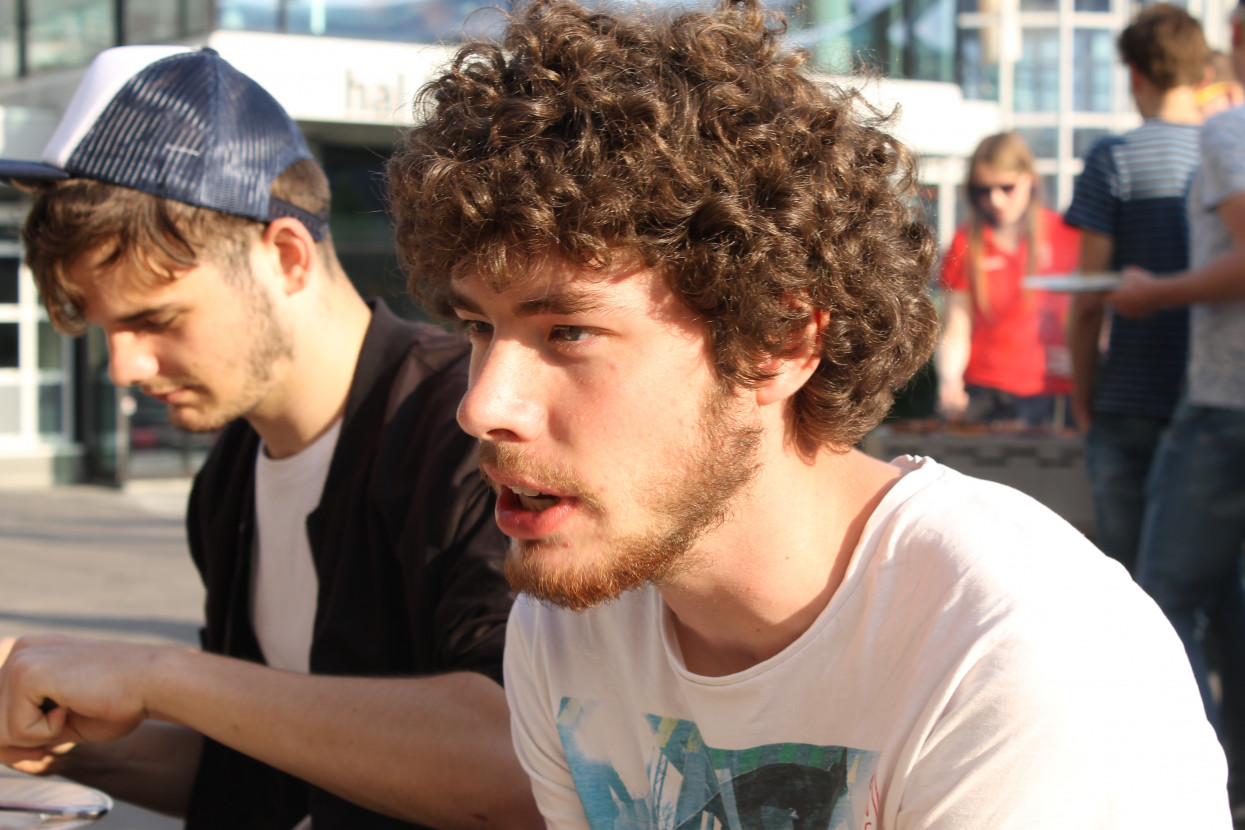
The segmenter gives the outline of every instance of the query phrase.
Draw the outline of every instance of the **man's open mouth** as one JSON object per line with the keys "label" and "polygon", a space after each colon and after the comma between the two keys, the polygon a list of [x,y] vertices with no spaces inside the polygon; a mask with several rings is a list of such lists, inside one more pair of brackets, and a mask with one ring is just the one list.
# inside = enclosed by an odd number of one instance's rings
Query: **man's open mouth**
{"label": "man's open mouth", "polygon": [[558,503],[562,497],[542,493],[533,489],[516,486],[508,486],[518,498],[519,503],[523,509],[535,512],[540,512]]}

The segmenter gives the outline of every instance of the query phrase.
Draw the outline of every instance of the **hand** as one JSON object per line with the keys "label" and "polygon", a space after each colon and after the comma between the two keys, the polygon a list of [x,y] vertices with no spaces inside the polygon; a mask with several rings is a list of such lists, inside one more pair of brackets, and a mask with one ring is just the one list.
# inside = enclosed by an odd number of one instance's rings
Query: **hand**
{"label": "hand", "polygon": [[939,385],[938,413],[947,420],[960,420],[968,405],[968,397],[962,383],[958,384],[945,382]]}
{"label": "hand", "polygon": [[0,759],[11,765],[24,763],[36,769],[52,764],[57,749],[67,742],[90,742],[111,740],[131,732],[146,716],[139,680],[158,653],[158,647],[37,635],[0,644],[0,656],[8,652],[0,669],[0,745],[4,753]]}
{"label": "hand", "polygon": [[0,747],[0,762],[14,769],[27,774],[39,776],[57,774],[62,757],[74,749],[78,745],[72,742],[66,742],[55,746],[28,748]]}
{"label": "hand", "polygon": [[1136,319],[1148,316],[1162,309],[1156,290],[1159,281],[1150,271],[1134,266],[1127,266],[1122,271],[1122,278],[1120,286],[1108,295],[1107,300],[1113,304],[1115,313],[1130,319]]}
{"label": "hand", "polygon": [[1080,400],[1077,395],[1073,395],[1071,402],[1072,411],[1076,429],[1080,434],[1084,435],[1088,433],[1092,425],[1092,411],[1088,400]]}

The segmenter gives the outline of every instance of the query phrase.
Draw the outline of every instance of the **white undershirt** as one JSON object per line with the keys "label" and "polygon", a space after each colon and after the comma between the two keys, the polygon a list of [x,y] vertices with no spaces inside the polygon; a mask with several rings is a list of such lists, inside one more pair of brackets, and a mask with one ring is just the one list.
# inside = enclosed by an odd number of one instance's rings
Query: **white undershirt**
{"label": "white undershirt", "polygon": [[342,424],[340,418],[316,441],[294,456],[278,460],[269,457],[262,442],[256,460],[255,481],[256,531],[254,538],[254,577],[251,590],[251,610],[252,624],[267,664],[273,668],[306,673],[309,669],[309,659],[317,601],[318,582],[306,530],[306,519],[319,503]]}

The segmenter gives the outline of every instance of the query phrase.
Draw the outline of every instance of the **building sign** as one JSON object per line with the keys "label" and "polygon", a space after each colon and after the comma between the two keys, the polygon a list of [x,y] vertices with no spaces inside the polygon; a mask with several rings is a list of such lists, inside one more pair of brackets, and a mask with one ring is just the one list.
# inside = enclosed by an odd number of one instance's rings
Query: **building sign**
{"label": "building sign", "polygon": [[273,35],[260,33],[217,31],[210,36],[207,44],[273,94],[297,121],[403,126],[412,123],[411,108],[413,96],[424,83],[449,63],[454,47],[337,39],[318,36]]}

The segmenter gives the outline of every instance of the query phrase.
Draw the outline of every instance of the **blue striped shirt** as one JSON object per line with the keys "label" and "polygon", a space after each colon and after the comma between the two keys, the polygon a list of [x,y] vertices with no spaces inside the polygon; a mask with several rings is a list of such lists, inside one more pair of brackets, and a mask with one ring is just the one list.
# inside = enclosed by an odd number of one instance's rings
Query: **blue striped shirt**
{"label": "blue striped shirt", "polygon": [[[1114,239],[1113,270],[1133,264],[1163,275],[1188,268],[1189,249],[1186,198],[1199,162],[1199,126],[1150,120],[1129,133],[1100,140],[1088,153],[1065,219],[1068,224]],[[1109,344],[1097,374],[1093,405],[1095,411],[1169,418],[1183,386],[1188,350],[1188,310],[1171,309],[1142,320],[1112,319]]]}

